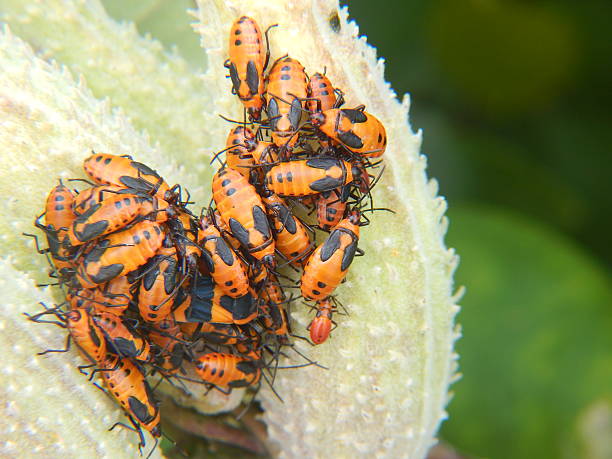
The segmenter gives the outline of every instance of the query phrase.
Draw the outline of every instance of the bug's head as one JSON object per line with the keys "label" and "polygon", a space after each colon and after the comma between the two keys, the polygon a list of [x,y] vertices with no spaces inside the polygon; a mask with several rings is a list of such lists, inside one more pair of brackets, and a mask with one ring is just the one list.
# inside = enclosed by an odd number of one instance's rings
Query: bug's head
{"label": "bug's head", "polygon": [[359,226],[363,226],[362,222],[361,221],[361,211],[358,209],[354,209],[349,213],[348,218],[349,222],[355,225]]}
{"label": "bug's head", "polygon": [[270,254],[265,256],[264,256],[262,260],[263,264],[268,268],[273,269],[276,265],[276,261],[274,255]]}
{"label": "bug's head", "polygon": [[310,114],[310,121],[313,126],[318,127],[324,124],[326,119],[325,115],[323,112],[319,111],[315,111]]}
{"label": "bug's head", "polygon": [[160,425],[158,424],[150,430],[151,435],[156,438],[161,437],[162,433]]}
{"label": "bug's head", "polygon": [[249,107],[247,111],[248,111],[249,117],[253,120],[257,121],[260,120],[261,116],[262,106],[258,106],[260,107]]}

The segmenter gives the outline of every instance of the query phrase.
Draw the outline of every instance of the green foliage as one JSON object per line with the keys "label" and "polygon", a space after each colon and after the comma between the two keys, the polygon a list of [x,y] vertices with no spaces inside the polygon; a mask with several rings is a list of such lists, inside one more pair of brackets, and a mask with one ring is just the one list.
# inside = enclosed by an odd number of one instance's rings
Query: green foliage
{"label": "green foliage", "polygon": [[468,285],[461,316],[464,336],[458,345],[464,379],[455,386],[456,397],[452,403],[450,420],[444,425],[442,435],[460,450],[481,456],[501,458],[534,457],[561,457],[568,447],[568,439],[574,436],[578,417],[584,408],[600,399],[612,401],[612,357],[609,352],[612,347],[612,292],[606,272],[566,238],[553,230],[502,210],[481,207],[453,209],[450,213],[452,225],[448,240],[465,254],[456,281]]}
{"label": "green foliage", "polygon": [[161,42],[169,49],[176,47],[181,56],[197,67],[203,67],[206,61],[205,54],[200,46],[198,36],[194,32],[191,26],[192,20],[185,12],[195,7],[193,0],[141,0],[129,2],[118,0],[102,0],[103,5],[110,16],[120,21],[133,21],[141,34],[149,34]]}

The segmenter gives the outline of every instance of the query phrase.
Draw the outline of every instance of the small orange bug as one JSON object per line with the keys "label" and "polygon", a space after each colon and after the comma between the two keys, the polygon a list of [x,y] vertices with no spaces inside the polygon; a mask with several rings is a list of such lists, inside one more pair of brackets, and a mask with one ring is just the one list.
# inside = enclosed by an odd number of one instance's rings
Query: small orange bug
{"label": "small orange bug", "polygon": [[325,111],[315,111],[310,114],[310,122],[328,137],[340,143],[352,152],[367,158],[376,158],[382,156],[386,148],[387,142],[386,132],[383,124],[374,116],[364,111],[364,106],[353,109],[339,109],[335,108]]}
{"label": "small orange bug", "polygon": [[202,258],[207,265],[209,273],[222,291],[227,295],[234,298],[242,297],[248,293],[249,283],[245,268],[242,262],[237,256],[232,249],[222,237],[219,231],[212,223],[209,217],[205,217],[200,220],[201,230],[198,236],[198,243],[202,248]]}
{"label": "small orange bug", "polygon": [[242,15],[232,26],[229,38],[229,58],[225,63],[225,67],[229,69],[230,77],[233,85],[232,92],[238,96],[252,119],[259,120],[264,103],[263,95],[264,85],[263,78],[269,55],[263,48],[262,35],[258,25],[254,19]]}
{"label": "small orange bug", "polygon": [[160,367],[164,374],[168,375],[175,374],[181,367],[185,353],[185,350],[182,343],[183,335],[177,323],[172,318],[166,318],[154,324],[148,334],[150,341],[159,349],[155,360],[156,366]]}
{"label": "small orange bug", "polygon": [[75,219],[68,232],[69,244],[74,247],[97,238],[126,226],[138,217],[143,218],[147,217],[159,223],[166,221],[168,204],[164,200],[160,200],[154,197],[143,197],[127,194],[112,194],[102,201],[90,207]]}
{"label": "small orange bug", "polygon": [[255,165],[255,161],[251,152],[257,145],[257,141],[252,131],[245,126],[239,125],[231,130],[226,141],[226,163],[228,167],[239,172],[248,179]]}
{"label": "small orange bug", "polygon": [[[75,268],[72,251],[62,243],[67,239],[68,231],[74,221],[76,216],[72,210],[72,204],[75,197],[71,190],[66,187],[61,183],[52,189],[47,198],[45,208],[45,212],[36,219],[35,226],[43,231],[47,239],[48,249],[40,249],[38,246],[38,240],[36,236],[25,233],[24,234],[28,236],[34,237],[36,243],[37,251],[42,254],[49,252],[58,277],[67,277]],[[45,220],[44,226],[40,221],[44,214]]]}
{"label": "small orange bug", "polygon": [[266,174],[265,185],[268,189],[281,196],[305,196],[324,192],[362,180],[362,169],[346,161],[329,156],[320,156],[311,159],[283,162],[271,168]]}
{"label": "small orange bug", "polygon": [[269,224],[263,204],[256,190],[239,172],[226,168],[218,171],[213,178],[212,185],[214,200],[221,217],[230,228],[233,236],[247,249],[250,254],[270,267],[275,265],[274,253],[275,247]]}
{"label": "small orange bug", "polygon": [[273,274],[269,273],[266,281],[259,297],[263,301],[259,306],[259,314],[266,328],[276,335],[281,336],[287,336],[290,332],[289,321],[285,305],[287,302],[286,297],[276,278]]}
{"label": "small orange bug", "polygon": [[337,225],[344,217],[347,206],[347,193],[348,187],[342,187],[327,191],[315,196],[316,201],[317,217],[318,227],[325,231],[329,231]]}
{"label": "small orange bug", "polygon": [[278,157],[275,150],[276,148],[272,142],[266,142],[262,140],[256,140],[256,137],[251,130],[244,126],[240,125],[230,131],[226,143],[226,149],[221,151],[226,151],[226,161],[227,167],[236,170],[252,182],[258,179],[261,173],[257,170],[257,166],[261,166],[278,161]]}
{"label": "small orange bug", "polygon": [[77,268],[77,280],[83,287],[90,288],[98,284],[106,283],[116,277],[124,275],[145,264],[149,259],[153,257],[163,242],[164,234],[162,227],[157,223],[145,220],[125,230],[111,234],[98,242],[85,256],[82,263]]}
{"label": "small orange bug", "polygon": [[170,314],[178,289],[180,281],[179,276],[179,263],[176,247],[161,247],[150,261],[144,274],[140,286],[138,296],[138,308],[141,316],[145,321],[153,323],[158,322],[164,319]]}
{"label": "small orange bug", "polygon": [[328,297],[346,276],[349,267],[357,250],[357,245],[359,238],[359,231],[360,215],[359,211],[353,211],[334,228],[327,238],[313,253],[309,258],[304,268],[301,279],[301,291],[304,298],[312,300],[321,300]]}
{"label": "small orange bug", "polygon": [[134,358],[141,361],[146,361],[150,360],[150,346],[147,340],[139,336],[132,330],[117,316],[113,314],[104,312],[100,312],[92,315],[93,321],[103,332],[109,345],[114,351],[118,355],[122,357]]}
{"label": "small orange bug", "polygon": [[199,357],[195,362],[195,367],[196,371],[202,380],[215,385],[222,389],[244,387],[257,384],[261,376],[261,371],[258,361],[229,354],[214,352]]}
{"label": "small orange bug", "polygon": [[[119,403],[128,415],[140,438],[139,448],[145,447],[145,440],[141,428],[148,430],[156,440],[162,435],[160,424],[160,413],[158,405],[148,384],[140,368],[129,359],[112,356],[103,365],[101,373],[108,391]],[[124,424],[118,423],[111,427],[111,431],[115,426]]]}
{"label": "small orange bug", "polygon": [[314,248],[310,240],[307,230],[297,217],[295,217],[285,201],[270,191],[266,191],[261,194],[262,200],[268,212],[269,217],[272,223],[274,231],[275,248],[293,264],[301,264],[308,256]]}
{"label": "small orange bug", "polygon": [[311,76],[307,86],[308,92],[308,100],[306,104],[307,109],[312,112],[319,111],[323,112],[339,106],[342,102],[342,97],[338,98],[336,96],[337,92],[341,94],[339,90],[334,89],[329,79],[324,74],[316,73]]}
{"label": "small orange bug", "polygon": [[134,161],[130,156],[120,156],[109,154],[95,153],[84,161],[84,169],[87,175],[98,184],[103,185],[110,185],[123,186],[147,194],[153,194],[160,199],[169,200],[167,193],[170,191],[168,185],[158,173],[149,167],[141,163]]}
{"label": "small orange bug", "polygon": [[255,327],[251,326],[246,329],[242,339],[237,342],[235,346],[235,349],[241,357],[245,357],[253,360],[254,361],[260,361],[261,357],[261,335]]}
{"label": "small orange bug", "polygon": [[318,301],[317,302],[317,313],[307,328],[309,330],[311,341],[315,344],[320,344],[326,341],[329,336],[332,329],[332,315],[336,308],[329,297]]}
{"label": "small orange bug", "polygon": [[266,91],[268,122],[273,143],[285,150],[291,150],[297,142],[297,133],[300,127],[299,123],[303,112],[302,99],[307,99],[307,86],[308,78],[300,62],[289,57],[284,57],[277,60],[272,67],[268,76]]}

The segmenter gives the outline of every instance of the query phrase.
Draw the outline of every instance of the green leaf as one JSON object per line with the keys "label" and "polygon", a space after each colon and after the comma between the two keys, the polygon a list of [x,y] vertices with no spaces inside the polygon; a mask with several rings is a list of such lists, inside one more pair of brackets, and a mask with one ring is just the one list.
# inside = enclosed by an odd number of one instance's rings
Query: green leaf
{"label": "green leaf", "polygon": [[501,458],[534,457],[560,457],[568,447],[568,440],[582,410],[598,399],[612,398],[612,332],[612,295],[608,274],[582,251],[552,229],[496,209],[483,207],[455,210],[451,216],[453,223],[448,239],[464,254],[457,282],[471,281],[463,303],[462,321],[464,338],[459,342],[460,366],[465,377],[455,388],[456,396],[451,406],[451,418],[443,430],[443,437],[459,448],[481,456]]}

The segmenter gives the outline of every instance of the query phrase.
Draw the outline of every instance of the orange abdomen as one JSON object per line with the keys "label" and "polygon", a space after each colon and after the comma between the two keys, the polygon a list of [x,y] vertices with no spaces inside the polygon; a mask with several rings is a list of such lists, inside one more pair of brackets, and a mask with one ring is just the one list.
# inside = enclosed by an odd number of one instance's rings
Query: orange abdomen
{"label": "orange abdomen", "polygon": [[320,344],[326,341],[330,334],[332,329],[332,318],[333,306],[330,299],[328,298],[317,301],[317,313],[315,318],[311,322],[308,328],[309,330],[311,341],[315,344]]}
{"label": "orange abdomen", "polygon": [[207,382],[218,386],[231,388],[236,387],[244,387],[255,384],[259,381],[261,371],[256,362],[250,359],[243,358],[235,355],[214,352],[202,356],[195,361],[196,371],[201,378]]}
{"label": "orange abdomen", "polygon": [[316,73],[310,77],[307,88],[308,90],[308,99],[317,99],[315,100],[309,100],[306,105],[307,109],[312,112],[317,111],[325,111],[333,108],[337,100],[334,88],[328,78],[324,74]]}

